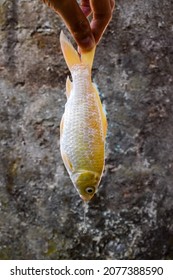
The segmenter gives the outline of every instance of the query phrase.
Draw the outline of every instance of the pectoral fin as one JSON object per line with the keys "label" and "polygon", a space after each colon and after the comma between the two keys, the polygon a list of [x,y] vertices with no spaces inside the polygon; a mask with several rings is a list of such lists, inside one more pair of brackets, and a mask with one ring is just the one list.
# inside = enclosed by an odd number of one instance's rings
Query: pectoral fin
{"label": "pectoral fin", "polygon": [[68,172],[71,172],[69,173],[73,172],[73,166],[67,155],[64,151],[61,151],[61,155],[65,166]]}
{"label": "pectoral fin", "polygon": [[60,137],[61,137],[63,133],[64,119],[64,114],[63,114],[60,124]]}
{"label": "pectoral fin", "polygon": [[[61,154],[64,164],[65,165],[67,170],[70,172],[74,171],[73,170],[73,166],[68,157],[66,153],[61,149]],[[61,138],[63,134],[64,120],[64,114],[63,114],[60,125],[60,136]]]}

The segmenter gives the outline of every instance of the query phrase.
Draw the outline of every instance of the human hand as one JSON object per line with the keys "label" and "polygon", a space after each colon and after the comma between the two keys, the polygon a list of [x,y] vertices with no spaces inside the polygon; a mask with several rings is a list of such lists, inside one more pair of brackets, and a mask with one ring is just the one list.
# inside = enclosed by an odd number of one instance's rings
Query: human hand
{"label": "human hand", "polygon": [[[42,0],[46,3],[60,15],[64,21],[79,47],[83,52],[88,51],[94,47],[100,40],[105,30],[111,19],[115,4],[115,0],[81,0],[79,5],[76,0]],[[92,14],[91,22],[90,23],[86,17]]]}

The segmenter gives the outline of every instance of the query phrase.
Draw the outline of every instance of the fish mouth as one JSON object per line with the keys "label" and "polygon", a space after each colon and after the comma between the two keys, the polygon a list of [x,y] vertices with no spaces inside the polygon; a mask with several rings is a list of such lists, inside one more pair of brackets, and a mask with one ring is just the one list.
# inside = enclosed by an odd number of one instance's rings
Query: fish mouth
{"label": "fish mouth", "polygon": [[80,194],[81,199],[85,202],[89,200],[85,197],[81,195]]}
{"label": "fish mouth", "polygon": [[88,197],[81,195],[80,194],[81,199],[85,202],[87,202],[91,200],[94,195],[89,197]]}
{"label": "fish mouth", "polygon": [[[79,195],[84,202],[90,201],[93,197],[97,189],[97,188],[99,181],[98,179],[100,175],[95,172],[87,170],[78,170],[78,171],[71,174],[71,179],[75,187],[79,194]],[[88,190],[86,189],[90,189],[93,191]]]}

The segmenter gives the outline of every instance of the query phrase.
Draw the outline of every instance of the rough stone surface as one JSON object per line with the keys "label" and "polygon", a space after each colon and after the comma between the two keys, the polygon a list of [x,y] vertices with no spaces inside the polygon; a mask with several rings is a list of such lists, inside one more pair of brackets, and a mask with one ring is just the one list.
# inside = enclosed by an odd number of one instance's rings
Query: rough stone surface
{"label": "rough stone surface", "polygon": [[0,259],[173,259],[173,253],[173,55],[173,0],[145,0],[117,0],[117,8],[111,23],[97,49],[93,70],[93,79],[98,85],[107,114],[109,125],[106,150],[106,166],[99,192],[89,204],[87,215],[87,231],[83,231],[83,205],[70,180],[61,160],[59,148],[59,126],[66,99],[64,94],[66,77],[69,73],[61,52],[59,42],[59,31],[66,28],[58,16],[40,1],[36,0],[5,1],[1,0],[0,5],[0,161]]}

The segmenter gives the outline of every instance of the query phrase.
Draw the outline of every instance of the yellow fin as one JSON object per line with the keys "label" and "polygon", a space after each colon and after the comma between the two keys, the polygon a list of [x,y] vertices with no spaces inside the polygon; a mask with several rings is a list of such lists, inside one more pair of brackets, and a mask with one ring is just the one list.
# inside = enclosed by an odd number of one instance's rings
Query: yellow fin
{"label": "yellow fin", "polygon": [[82,50],[80,56],[79,54],[75,49],[71,43],[67,38],[63,32],[64,31],[61,31],[60,36],[60,41],[61,47],[64,57],[64,58],[69,69],[71,72],[72,67],[75,65],[81,64],[82,63],[89,66],[90,70],[92,68],[95,52],[96,46],[90,51],[86,52],[82,52]]}
{"label": "yellow fin", "polygon": [[65,166],[68,171],[72,172],[73,170],[73,166],[66,153],[62,151],[61,150],[61,155]]}
{"label": "yellow fin", "polygon": [[97,86],[93,83],[92,82],[94,92],[95,92],[99,107],[100,110],[103,123],[104,136],[106,139],[107,129],[107,121],[105,113],[103,109],[101,101],[99,95],[97,88]]}
{"label": "yellow fin", "polygon": [[88,52],[81,52],[81,59],[82,63],[87,64],[88,64],[90,69],[92,69],[93,62],[94,58],[95,52],[96,47],[92,48],[94,49],[90,49],[92,50]]}
{"label": "yellow fin", "polygon": [[64,57],[64,58],[69,69],[70,71],[73,66],[81,63],[80,58],[78,53],[74,48],[71,43],[64,34],[63,31],[61,31],[60,36],[60,41],[61,47]]}
{"label": "yellow fin", "polygon": [[60,124],[60,136],[62,136],[64,123],[64,114],[63,114]]}
{"label": "yellow fin", "polygon": [[68,75],[66,82],[66,94],[67,98],[69,98],[72,88],[72,81],[71,83],[70,79]]}

